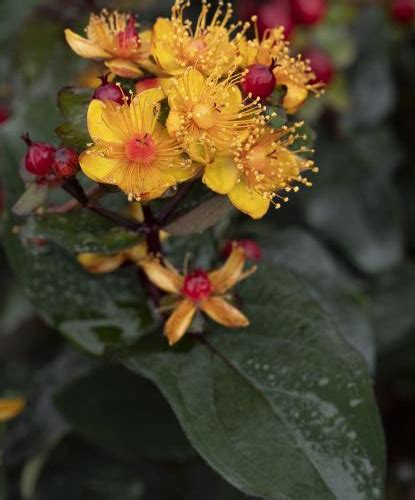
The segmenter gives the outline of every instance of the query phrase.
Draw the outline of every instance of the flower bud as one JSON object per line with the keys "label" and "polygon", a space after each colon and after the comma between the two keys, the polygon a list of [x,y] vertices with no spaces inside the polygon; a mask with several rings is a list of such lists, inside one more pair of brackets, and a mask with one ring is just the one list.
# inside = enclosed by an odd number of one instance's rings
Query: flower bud
{"label": "flower bud", "polygon": [[32,142],[27,133],[21,138],[26,142],[28,149],[25,158],[25,167],[28,172],[38,176],[45,176],[51,173],[53,160],[56,149],[52,145],[40,142]]}
{"label": "flower bud", "polygon": [[53,172],[55,173],[57,177],[64,178],[72,177],[78,172],[79,168],[78,155],[77,151],[71,148],[63,147],[58,149],[55,153],[52,165]]}
{"label": "flower bud", "polygon": [[102,101],[109,100],[113,101],[121,105],[124,101],[124,95],[119,85],[113,84],[108,81],[108,75],[100,76],[101,82],[101,86],[97,87],[92,97],[93,99],[97,99]]}
{"label": "flower bud", "polygon": [[397,22],[401,24],[405,24],[409,23],[414,20],[415,16],[415,0],[393,0],[391,8],[391,12],[393,19]]}
{"label": "flower bud", "polygon": [[246,94],[252,94],[253,97],[265,98],[272,94],[276,84],[276,80],[272,70],[268,66],[261,64],[253,64],[248,69],[248,71],[241,83],[242,88]]}
{"label": "flower bud", "polygon": [[229,257],[231,253],[234,246],[235,245],[239,247],[243,248],[245,255],[245,259],[258,262],[262,259],[262,251],[259,245],[255,241],[248,239],[242,239],[228,242],[222,253],[225,257]]}
{"label": "flower bud", "polygon": [[280,26],[284,27],[284,33],[286,38],[289,39],[293,33],[295,27],[290,8],[287,0],[282,1],[274,0],[275,1],[268,2],[262,5],[258,8],[258,29],[261,37],[267,29],[272,29]]}
{"label": "flower bud", "polygon": [[313,25],[319,23],[324,17],[327,9],[326,0],[291,0],[291,6],[295,22],[299,24],[308,25]]}
{"label": "flower bud", "polygon": [[309,60],[312,71],[315,73],[316,77],[314,83],[321,82],[327,85],[330,83],[334,76],[334,68],[330,56],[325,52],[319,49],[312,49],[306,50],[303,54],[304,58]]}

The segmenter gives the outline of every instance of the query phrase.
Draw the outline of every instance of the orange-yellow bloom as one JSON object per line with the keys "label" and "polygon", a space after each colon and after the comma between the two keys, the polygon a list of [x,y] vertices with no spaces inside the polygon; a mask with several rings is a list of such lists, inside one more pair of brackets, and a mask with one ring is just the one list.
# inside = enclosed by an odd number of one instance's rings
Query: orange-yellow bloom
{"label": "orange-yellow bloom", "polygon": [[[234,157],[218,155],[214,162],[206,166],[203,178],[203,182],[213,191],[223,194],[227,194],[232,204],[238,209],[255,219],[263,217],[267,212],[271,204],[280,207],[280,201],[288,201],[286,194],[291,191],[298,191],[298,186],[292,184],[298,183],[308,186],[312,184],[301,174],[307,170],[317,171],[313,161],[305,159],[290,149],[295,140],[302,138],[294,131],[303,124],[299,123],[290,128],[284,127],[278,130],[274,130],[268,127],[264,128],[259,135],[252,135]],[[306,152],[307,148],[300,148],[299,153]],[[282,197],[281,192],[285,193]]]}
{"label": "orange-yellow bloom", "polygon": [[164,265],[156,258],[145,259],[140,264],[150,281],[163,291],[168,293],[176,300],[173,312],[165,323],[164,332],[171,346],[179,341],[187,331],[197,310],[201,310],[213,320],[221,325],[231,328],[245,327],[249,325],[249,321],[244,314],[226,300],[225,294],[239,282],[254,272],[254,267],[244,273],[245,255],[243,248],[235,246],[223,267],[208,273],[199,269],[183,276],[173,267]]}
{"label": "orange-yellow bloom", "polygon": [[210,75],[214,71],[223,76],[237,67],[237,52],[236,41],[250,24],[245,24],[244,29],[232,39],[233,35],[243,23],[229,24],[233,12],[230,4],[223,10],[223,2],[219,2],[217,9],[209,19],[210,4],[203,0],[200,14],[194,28],[191,22],[183,18],[183,11],[188,4],[187,0],[176,0],[172,10],[171,19],[159,18],[153,27],[152,48],[152,54],[161,69],[166,73],[172,75],[181,75],[187,67],[194,67],[206,75]]}
{"label": "orange-yellow bloom", "polygon": [[196,69],[189,68],[182,77],[172,78],[166,88],[170,110],[166,124],[169,133],[183,144],[191,158],[201,163],[208,163],[212,161],[216,152],[235,150],[240,144],[249,131],[264,123],[263,108],[257,101],[249,102],[243,100],[239,89],[236,84],[240,77],[229,75],[223,79],[219,79],[215,74],[206,77]]}
{"label": "orange-yellow bloom", "polygon": [[147,246],[145,242],[142,242],[130,248],[114,254],[106,254],[87,252],[79,254],[77,257],[78,262],[89,272],[95,274],[100,274],[112,272],[121,267],[124,263],[129,262],[138,263],[147,256]]}
{"label": "orange-yellow bloom", "polygon": [[135,17],[131,14],[125,14],[114,11],[110,13],[104,9],[100,15],[91,14],[89,23],[86,29],[86,38],[75,33],[69,29],[65,30],[66,39],[73,51],[82,57],[89,59],[104,60],[107,67],[116,75],[129,78],[136,78],[143,74],[140,68],[152,70],[156,66],[149,60],[151,44],[151,32],[147,30],[138,34]]}
{"label": "orange-yellow bloom", "polygon": [[20,414],[23,410],[26,404],[24,398],[0,398],[0,422],[6,422],[14,418]]}
{"label": "orange-yellow bloom", "polygon": [[160,98],[161,89],[153,89],[144,92],[121,105],[108,101],[92,100],[89,106],[87,115],[88,129],[94,144],[81,154],[79,160],[81,168],[86,175],[97,182],[116,185],[127,194],[130,200],[149,200],[159,197],[169,188],[194,176],[197,171],[189,159],[184,159],[182,146],[168,134],[166,128],[158,122],[160,104],[154,101]]}
{"label": "orange-yellow bloom", "polygon": [[273,71],[276,81],[276,86],[286,86],[286,92],[282,103],[286,111],[291,114],[296,113],[306,100],[310,91],[320,94],[323,85],[320,83],[314,83],[316,76],[312,71],[308,61],[302,59],[300,55],[293,57],[290,53],[290,46],[289,42],[285,40],[283,28],[277,28],[266,31],[262,40],[258,36],[253,40],[247,40],[243,37],[239,39],[238,44],[241,63],[241,67],[246,68],[254,64],[262,64],[268,67],[273,67]]}

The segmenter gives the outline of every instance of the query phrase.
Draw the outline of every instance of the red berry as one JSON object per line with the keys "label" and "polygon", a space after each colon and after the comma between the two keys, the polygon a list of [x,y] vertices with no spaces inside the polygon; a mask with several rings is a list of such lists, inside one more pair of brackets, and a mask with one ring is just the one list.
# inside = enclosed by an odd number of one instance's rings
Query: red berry
{"label": "red berry", "polygon": [[321,82],[327,85],[330,83],[334,75],[334,70],[331,58],[327,53],[319,49],[307,49],[303,54],[304,59],[308,59],[312,70],[316,76],[314,83]]}
{"label": "red berry", "polygon": [[55,153],[52,165],[52,168],[57,177],[65,178],[75,176],[79,169],[78,156],[77,150],[70,148],[63,147],[58,149]]}
{"label": "red berry", "polygon": [[183,288],[182,293],[190,299],[194,301],[200,301],[208,298],[212,290],[212,286],[207,273],[200,269],[198,269],[185,276]]}
{"label": "red berry", "polygon": [[103,75],[105,76],[100,77],[101,81],[102,82],[100,86],[96,88],[92,98],[104,101],[109,100],[113,101],[119,104],[123,104],[124,100],[124,95],[120,87],[112,83],[108,82],[107,75]]}
{"label": "red berry", "polygon": [[294,18],[295,22],[299,24],[312,25],[317,23],[321,21],[325,15],[327,9],[326,0],[291,0],[291,5]]}
{"label": "red berry", "polygon": [[262,251],[259,245],[255,241],[248,239],[237,240],[228,242],[223,251],[223,256],[227,257],[231,254],[233,247],[235,244],[239,247],[243,248],[245,255],[246,259],[259,262],[262,258]]}
{"label": "red berry", "polygon": [[258,30],[261,37],[267,29],[271,29],[282,26],[284,28],[285,38],[290,38],[293,33],[295,27],[289,4],[287,0],[276,0],[266,3],[259,7],[258,12]]}
{"label": "red berry", "polygon": [[415,0],[394,0],[391,7],[391,12],[393,17],[395,21],[399,23],[404,24],[411,22],[415,17]]}
{"label": "red berry", "polygon": [[8,108],[4,106],[0,106],[0,125],[6,122],[10,117],[10,112]]}
{"label": "red berry", "polygon": [[52,145],[40,142],[32,142],[27,134],[21,138],[27,143],[28,149],[25,158],[25,167],[28,172],[38,176],[45,176],[51,173],[55,149]]}
{"label": "red berry", "polygon": [[242,88],[246,94],[251,93],[254,98],[258,97],[265,98],[272,94],[276,84],[276,80],[272,70],[268,66],[261,64],[255,64],[248,67],[248,72],[241,83]]}

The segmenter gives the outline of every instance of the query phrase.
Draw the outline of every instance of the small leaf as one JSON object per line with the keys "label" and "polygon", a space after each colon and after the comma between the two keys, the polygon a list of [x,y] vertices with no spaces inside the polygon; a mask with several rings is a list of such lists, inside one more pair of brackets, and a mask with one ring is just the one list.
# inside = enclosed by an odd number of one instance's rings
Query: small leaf
{"label": "small leaf", "polygon": [[49,191],[49,187],[45,184],[33,183],[29,187],[21,196],[15,204],[12,209],[13,213],[19,216],[23,216],[27,215],[31,213],[42,205],[46,201]]}
{"label": "small leaf", "polygon": [[65,87],[58,93],[58,105],[62,115],[66,118],[66,122],[56,128],[56,132],[65,146],[72,147],[79,149],[85,148],[90,141],[90,137],[88,132],[86,118],[88,106],[92,96],[92,89],[83,89],[71,87]]}
{"label": "small leaf", "polygon": [[[58,409],[69,423],[88,440],[112,452],[122,460],[136,461],[140,459],[183,461],[194,453],[177,422],[176,418],[155,386],[121,367],[107,366],[96,370],[73,382],[56,396],[55,401]],[[157,442],[162,443],[162,447],[154,446]]]}
{"label": "small leaf", "polygon": [[233,207],[226,196],[216,196],[211,199],[206,201],[189,212],[181,216],[163,228],[166,231],[170,234],[180,236],[184,236],[196,233],[200,233],[207,229],[215,224],[228,214]]}

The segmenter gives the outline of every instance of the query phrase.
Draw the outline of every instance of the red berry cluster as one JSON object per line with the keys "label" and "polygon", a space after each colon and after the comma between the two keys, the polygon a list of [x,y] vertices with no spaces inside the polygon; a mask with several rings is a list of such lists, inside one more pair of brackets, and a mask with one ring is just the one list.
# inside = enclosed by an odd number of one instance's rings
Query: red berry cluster
{"label": "red berry cluster", "polygon": [[49,144],[41,142],[34,142],[29,138],[28,134],[21,137],[26,143],[28,148],[25,157],[25,167],[27,171],[36,176],[42,178],[50,176],[63,179],[74,176],[79,171],[78,156],[77,151],[71,148],[64,147],[57,149],[53,146]]}
{"label": "red berry cluster", "polygon": [[393,0],[391,6],[391,13],[393,18],[397,23],[404,24],[408,24],[415,20],[415,0]]}
{"label": "red berry cluster", "polygon": [[101,82],[100,86],[96,88],[92,98],[104,101],[106,100],[110,100],[122,105],[124,101],[124,95],[119,85],[113,84],[108,81],[108,74],[100,77]]}

